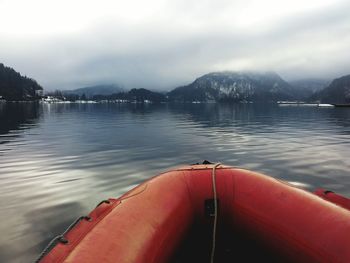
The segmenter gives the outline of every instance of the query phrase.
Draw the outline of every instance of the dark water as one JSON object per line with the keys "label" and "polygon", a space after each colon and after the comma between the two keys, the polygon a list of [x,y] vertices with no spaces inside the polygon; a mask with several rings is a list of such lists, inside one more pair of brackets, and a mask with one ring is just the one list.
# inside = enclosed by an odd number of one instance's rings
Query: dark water
{"label": "dark water", "polygon": [[350,108],[282,107],[275,105],[228,105],[206,104],[171,105],[63,104],[0,104],[0,262],[31,262],[52,237],[60,233],[77,217],[88,213],[101,200],[110,197],[117,197],[133,186],[154,175],[179,165],[195,163],[205,159],[230,165],[244,167],[286,180],[310,190],[321,187],[350,196]]}

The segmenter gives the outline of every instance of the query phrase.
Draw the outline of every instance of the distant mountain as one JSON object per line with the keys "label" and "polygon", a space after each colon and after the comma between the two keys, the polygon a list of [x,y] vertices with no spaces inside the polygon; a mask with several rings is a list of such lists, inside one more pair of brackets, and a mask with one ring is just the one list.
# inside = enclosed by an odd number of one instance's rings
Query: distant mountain
{"label": "distant mountain", "polygon": [[133,89],[128,92],[128,96],[131,100],[142,101],[148,100],[154,102],[158,102],[165,101],[166,99],[165,95],[160,93],[151,91],[146,89],[141,88],[139,89]]}
{"label": "distant mountain", "polygon": [[255,72],[234,72],[227,71],[223,72],[215,72],[204,75],[198,78],[192,83],[188,85],[176,88],[167,94],[170,101],[184,102],[199,101],[203,102],[206,101],[243,101],[266,102],[282,100],[292,100],[296,98],[293,87],[285,81],[277,74],[273,72],[267,72],[263,73]]}
{"label": "distant mountain", "polygon": [[139,89],[131,89],[130,91],[126,92],[121,92],[110,95],[95,95],[92,99],[99,100],[126,100],[130,102],[145,102],[147,101],[157,103],[164,102],[166,101],[166,97],[164,94],[156,92],[151,91],[146,89],[141,88]]}
{"label": "distant mountain", "polygon": [[295,95],[301,100],[306,100],[311,96],[317,92],[323,89],[329,85],[331,81],[331,80],[327,79],[307,78],[309,79],[304,79],[289,81],[288,83],[293,87],[295,91]]}
{"label": "distant mountain", "polygon": [[85,95],[87,99],[88,98],[91,98],[96,95],[109,95],[121,92],[124,90],[119,86],[114,84],[109,84],[111,85],[99,85],[86,87],[80,88],[73,90],[68,90],[62,91],[63,95],[74,95],[81,96]]}
{"label": "distant mountain", "polygon": [[340,103],[338,104],[346,103],[350,103],[350,75],[347,75],[333,80],[329,86],[322,90],[317,93],[314,97],[314,99],[317,99],[324,103]]}
{"label": "distant mountain", "polygon": [[7,100],[32,100],[37,98],[41,94],[43,89],[35,80],[22,75],[11,68],[7,67],[0,63],[0,96]]}

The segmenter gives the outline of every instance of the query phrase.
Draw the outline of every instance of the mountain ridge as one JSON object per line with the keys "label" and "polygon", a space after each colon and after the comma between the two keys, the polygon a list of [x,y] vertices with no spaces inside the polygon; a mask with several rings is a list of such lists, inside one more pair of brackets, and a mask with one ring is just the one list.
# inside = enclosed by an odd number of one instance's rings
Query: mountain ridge
{"label": "mountain ridge", "polygon": [[0,98],[11,101],[12,100],[18,101],[19,100],[34,100],[38,98],[42,94],[43,88],[33,79],[26,76],[22,76],[19,72],[15,71],[13,68],[5,66],[4,64],[0,63]]}
{"label": "mountain ridge", "polygon": [[322,103],[343,104],[350,104],[350,74],[348,75],[342,76],[333,80],[327,87],[318,92],[312,96],[312,99],[321,101]]}
{"label": "mountain ridge", "polygon": [[110,95],[124,91],[122,87],[116,84],[105,84],[103,85],[98,85],[90,86],[79,88],[72,90],[64,90],[61,92],[65,95],[76,95],[81,96],[85,95],[86,97],[91,98],[96,95]]}
{"label": "mountain ridge", "polygon": [[[146,89],[133,89],[126,91],[119,85],[115,84],[106,84],[83,87],[72,90],[64,90],[56,92],[62,97],[64,96],[69,99],[76,100],[80,98],[85,98],[89,99],[96,98],[102,99],[111,97],[116,98],[126,98],[130,100],[149,100],[175,102],[219,102],[223,101],[234,102],[274,102],[284,100],[291,101],[318,101],[324,103],[350,103],[350,75],[341,76],[332,80],[317,78],[307,78],[296,80],[286,81],[274,71],[232,71],[226,70],[207,73],[197,78],[189,84],[177,87],[168,92],[154,91]],[[32,100],[39,99],[42,94],[43,89],[34,79],[23,76],[12,68],[0,63],[0,99],[11,100]]]}
{"label": "mountain ridge", "polygon": [[198,78],[197,78],[190,84],[176,88],[167,94],[171,101],[188,102],[195,101],[199,101],[203,102],[208,101],[231,101],[235,102],[244,101],[248,101],[261,102],[266,101],[289,100],[296,99],[293,93],[293,87],[280,77],[277,73],[270,71],[266,72],[244,71],[221,71],[219,72],[213,72],[205,74]]}

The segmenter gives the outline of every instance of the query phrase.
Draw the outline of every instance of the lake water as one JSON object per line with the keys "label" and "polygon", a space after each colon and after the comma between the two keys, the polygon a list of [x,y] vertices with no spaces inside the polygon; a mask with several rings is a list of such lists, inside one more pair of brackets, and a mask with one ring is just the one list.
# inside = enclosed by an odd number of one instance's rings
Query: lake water
{"label": "lake water", "polygon": [[229,105],[225,104],[146,105],[124,104],[62,104],[0,103],[0,262],[32,262],[52,238],[63,231],[75,218],[88,213],[98,202],[109,197],[117,197],[132,187],[152,176],[178,166],[208,160],[234,166],[243,167],[279,178],[310,190],[321,187],[350,196],[350,108],[321,108],[315,107],[244,104]]}

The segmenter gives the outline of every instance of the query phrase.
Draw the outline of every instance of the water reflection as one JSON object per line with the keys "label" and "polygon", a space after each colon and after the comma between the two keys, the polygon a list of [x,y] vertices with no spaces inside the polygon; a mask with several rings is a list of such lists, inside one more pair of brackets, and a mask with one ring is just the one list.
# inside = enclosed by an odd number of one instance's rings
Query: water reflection
{"label": "water reflection", "polygon": [[317,187],[324,187],[350,196],[349,162],[350,114],[349,109],[321,109],[314,107],[279,107],[275,105],[243,104],[231,105],[227,104],[143,105],[92,104],[46,104],[33,106],[10,105],[0,109],[1,126],[2,136],[8,137],[18,133],[18,137],[5,138],[6,144],[0,144],[0,190],[2,199],[0,209],[0,262],[26,262],[36,256],[51,237],[61,232],[74,218],[87,213],[102,199],[118,196],[149,177],[179,165],[194,163],[205,159],[255,170],[289,181],[296,185],[312,190]]}
{"label": "water reflection", "polygon": [[24,130],[31,128],[36,126],[41,114],[38,103],[31,102],[23,103],[0,103],[0,144],[2,144],[10,141],[11,139],[19,137],[22,135]]}

